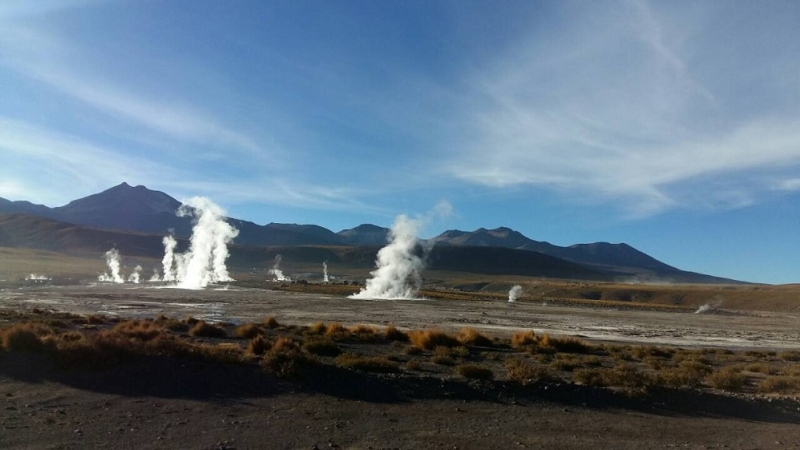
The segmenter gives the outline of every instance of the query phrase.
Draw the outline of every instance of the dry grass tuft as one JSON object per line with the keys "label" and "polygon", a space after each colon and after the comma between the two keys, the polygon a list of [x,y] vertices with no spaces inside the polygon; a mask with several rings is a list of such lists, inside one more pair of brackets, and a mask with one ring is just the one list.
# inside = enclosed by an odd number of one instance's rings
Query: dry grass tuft
{"label": "dry grass tuft", "polygon": [[260,356],[263,355],[272,348],[272,344],[265,336],[260,335],[251,339],[248,343],[246,351],[249,354]]}
{"label": "dry grass tuft", "polygon": [[587,385],[593,386],[616,387],[622,388],[625,393],[632,394],[642,394],[655,387],[659,384],[659,378],[647,373],[638,370],[635,366],[628,364],[623,364],[610,369],[604,368],[593,368],[577,369],[573,376],[575,381]]}
{"label": "dry grass tuft", "polygon": [[745,385],[746,378],[737,367],[728,366],[730,367],[724,367],[708,375],[705,380],[711,387],[718,389],[733,391],[738,391]]}
{"label": "dry grass tuft", "polygon": [[418,355],[424,352],[422,348],[415,345],[409,345],[404,348],[403,352],[408,355]]}
{"label": "dry grass tuft", "polygon": [[777,357],[786,361],[800,361],[800,351],[781,351],[783,352],[778,352],[776,355]]}
{"label": "dry grass tuft", "polygon": [[243,339],[251,339],[255,337],[263,334],[263,331],[259,325],[254,323],[246,323],[239,326],[235,328],[234,333],[236,337]]}
{"label": "dry grass tuft", "polygon": [[768,375],[776,375],[779,371],[778,367],[762,362],[760,363],[752,363],[745,366],[744,369],[750,372],[760,373]]}
{"label": "dry grass tuft", "polygon": [[334,364],[338,367],[353,370],[358,370],[370,372],[389,373],[393,373],[400,372],[400,368],[398,364],[383,357],[374,357],[362,356],[352,353],[343,353],[334,360]]}
{"label": "dry grass tuft", "polygon": [[557,351],[567,353],[587,353],[593,350],[593,347],[580,339],[572,337],[550,338],[545,334],[541,340],[541,345],[544,347],[554,347]]}
{"label": "dry grass tuft", "polygon": [[0,336],[3,348],[11,352],[21,351],[24,352],[32,352],[43,351],[46,347],[43,338],[51,336],[54,334],[52,329],[40,323],[18,323],[7,329],[2,331],[2,336]]}
{"label": "dry grass tuft", "polygon": [[189,326],[192,326],[198,323],[200,321],[199,320],[191,316],[186,316],[183,320],[184,323]]}
{"label": "dry grass tuft", "polygon": [[770,376],[763,380],[756,386],[756,390],[761,393],[785,393],[800,391],[800,377],[796,376]]}
{"label": "dry grass tuft", "polygon": [[151,321],[145,320],[129,320],[127,321],[120,322],[113,327],[113,332],[145,341],[151,340],[160,335],[164,332],[161,326]]}
{"label": "dry grass tuft", "polygon": [[299,378],[309,366],[313,365],[315,361],[302,352],[297,344],[290,339],[281,337],[276,340],[272,347],[264,356],[262,360],[261,365],[264,369],[280,378]]}
{"label": "dry grass tuft", "polygon": [[551,369],[545,366],[535,365],[529,363],[519,358],[507,358],[504,363],[508,380],[518,382],[524,386],[526,385],[540,382],[553,381],[557,380],[558,378]]}
{"label": "dry grass tuft", "polygon": [[202,337],[223,338],[227,336],[227,332],[222,328],[215,325],[209,324],[203,320],[199,320],[188,332],[190,336],[198,337]]}
{"label": "dry grass tuft", "polygon": [[517,348],[521,348],[538,344],[538,338],[533,330],[525,331],[518,332],[512,335],[511,343],[512,347]]}
{"label": "dry grass tuft", "polygon": [[264,326],[268,328],[273,329],[277,328],[281,326],[275,318],[276,317],[270,316],[268,316],[264,318],[262,322]]}
{"label": "dry grass tuft", "polygon": [[410,342],[419,347],[429,350],[439,346],[451,347],[460,346],[461,344],[457,339],[445,333],[438,330],[413,330],[408,333]]}
{"label": "dry grass tuft", "polygon": [[310,334],[320,335],[325,334],[327,327],[324,323],[320,321],[315,323],[309,327],[308,332]]}
{"label": "dry grass tuft", "polygon": [[334,340],[343,340],[347,339],[351,337],[351,333],[349,329],[345,327],[339,323],[336,322],[329,324],[325,332],[325,335]]}
{"label": "dry grass tuft", "polygon": [[384,335],[387,340],[398,341],[403,342],[410,340],[407,334],[399,330],[393,325],[389,325],[385,330]]}
{"label": "dry grass tuft", "polygon": [[379,331],[376,327],[368,325],[360,324],[349,328],[351,335],[362,341],[374,341],[378,339],[380,335]]}
{"label": "dry grass tuft", "polygon": [[492,346],[493,342],[490,338],[471,327],[467,327],[460,330],[456,337],[457,340],[466,346],[475,346],[488,347]]}
{"label": "dry grass tuft", "polygon": [[336,343],[329,339],[316,339],[306,342],[302,347],[306,352],[317,355],[334,357],[342,354],[341,350]]}
{"label": "dry grass tuft", "polygon": [[492,370],[483,366],[475,364],[466,364],[455,367],[455,372],[465,378],[471,379],[490,380],[494,379],[494,374]]}

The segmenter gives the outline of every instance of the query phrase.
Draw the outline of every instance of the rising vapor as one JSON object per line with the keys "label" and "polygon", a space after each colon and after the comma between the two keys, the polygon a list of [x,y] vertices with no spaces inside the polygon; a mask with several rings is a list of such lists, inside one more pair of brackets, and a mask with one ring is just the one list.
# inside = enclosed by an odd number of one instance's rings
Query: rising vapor
{"label": "rising vapor", "polygon": [[323,263],[323,282],[327,283],[328,281],[329,283],[328,270],[327,263],[325,260]]}
{"label": "rising vapor", "polygon": [[165,250],[164,256],[162,260],[163,271],[164,271],[163,281],[168,282],[177,280],[177,275],[174,267],[175,261],[174,252],[177,242],[172,235],[167,235],[162,240]]}
{"label": "rising vapor", "polygon": [[518,285],[514,285],[510,290],[508,294],[508,302],[516,302],[516,301],[521,295],[523,291],[523,290],[522,286]]}
{"label": "rising vapor", "polygon": [[424,267],[424,260],[415,252],[419,241],[416,235],[421,224],[421,220],[413,220],[404,215],[399,215],[392,226],[389,235],[389,243],[378,252],[375,270],[371,272],[372,279],[367,280],[365,288],[349,297],[355,299],[414,299],[420,289],[422,282],[421,272]]}
{"label": "rising vapor", "polygon": [[124,279],[120,274],[120,258],[118,250],[115,247],[105,253],[106,263],[110,271],[97,276],[99,281],[104,282],[124,283]]}
{"label": "rising vapor", "polygon": [[[229,255],[227,246],[238,234],[238,230],[224,220],[224,210],[207,198],[203,197],[193,197],[182,204],[176,213],[181,217],[193,217],[195,223],[193,228],[188,251],[181,255],[173,255],[177,266],[176,276],[179,287],[187,289],[201,289],[212,283],[231,281],[225,262]],[[165,237],[165,249],[168,242]],[[169,249],[174,251],[174,245]]]}
{"label": "rising vapor", "polygon": [[282,281],[290,282],[292,278],[285,276],[279,266],[282,260],[282,257],[279,253],[275,258],[273,267],[267,272],[275,277],[274,278],[273,281],[279,281],[284,282]]}
{"label": "rising vapor", "polygon": [[137,265],[129,276],[128,281],[136,284],[140,283],[140,272],[142,271],[142,267],[139,265]]}

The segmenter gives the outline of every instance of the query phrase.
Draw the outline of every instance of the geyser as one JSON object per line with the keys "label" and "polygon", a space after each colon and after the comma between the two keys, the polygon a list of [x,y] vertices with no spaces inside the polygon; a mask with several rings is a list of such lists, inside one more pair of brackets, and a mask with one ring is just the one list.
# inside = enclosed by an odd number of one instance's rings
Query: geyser
{"label": "geyser", "polygon": [[[224,210],[207,198],[203,197],[193,197],[183,203],[177,212],[178,216],[183,217],[189,216],[194,218],[194,225],[188,251],[181,255],[173,255],[177,266],[177,270],[175,276],[179,287],[187,289],[201,289],[212,283],[231,281],[225,262],[229,255],[227,246],[238,234],[238,230],[224,220]],[[169,252],[174,250],[175,246],[165,238],[165,263]],[[165,278],[167,273],[165,268]]]}
{"label": "geyser", "polygon": [[174,267],[175,261],[174,252],[177,242],[172,235],[167,235],[162,240],[165,250],[164,256],[162,260],[162,264],[164,273],[163,281],[169,282],[170,281],[176,281],[177,277]]}
{"label": "geyser", "polygon": [[109,269],[110,274],[107,272],[98,276],[98,280],[102,282],[124,283],[124,280],[120,274],[120,258],[118,250],[114,247],[105,253],[106,263]]}
{"label": "geyser", "polygon": [[142,271],[142,267],[139,265],[137,265],[129,276],[128,281],[137,284],[140,282],[140,272]]}
{"label": "geyser", "polygon": [[325,260],[323,263],[323,282],[327,283],[328,281],[329,283],[328,270],[327,263]]}
{"label": "geyser", "polygon": [[421,271],[424,267],[424,261],[416,252],[419,241],[416,235],[421,224],[421,220],[413,220],[404,215],[399,215],[392,226],[389,235],[389,243],[378,252],[375,270],[371,272],[372,279],[367,280],[365,288],[349,297],[355,299],[415,299],[422,283]]}
{"label": "geyser", "polygon": [[508,302],[516,302],[516,301],[521,295],[523,291],[523,290],[522,286],[518,285],[514,285],[510,290],[508,294]]}
{"label": "geyser", "polygon": [[267,272],[275,277],[274,278],[273,281],[290,282],[292,278],[285,276],[279,266],[282,260],[282,257],[279,253],[275,258],[273,267]]}

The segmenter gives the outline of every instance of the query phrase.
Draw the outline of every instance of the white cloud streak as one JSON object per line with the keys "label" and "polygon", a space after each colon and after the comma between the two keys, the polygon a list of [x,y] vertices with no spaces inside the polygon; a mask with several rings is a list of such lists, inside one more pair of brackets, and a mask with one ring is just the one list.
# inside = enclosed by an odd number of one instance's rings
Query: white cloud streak
{"label": "white cloud streak", "polygon": [[[694,30],[679,31],[644,2],[634,2],[625,8],[619,8],[609,17],[606,12],[588,8],[549,45],[527,40],[497,61],[493,69],[475,74],[471,84],[470,103],[478,106],[467,110],[466,121],[474,125],[464,146],[466,151],[446,163],[454,177],[495,188],[523,185],[549,188],[581,201],[612,203],[635,216],[648,216],[674,207],[718,205],[733,207],[750,204],[759,191],[769,190],[767,179],[747,180],[738,185],[722,183],[728,191],[712,191],[713,181],[752,171],[779,171],[800,165],[800,114],[776,114],[735,119],[720,107],[716,94],[693,75],[692,66],[681,52]],[[683,186],[709,180],[701,191],[682,196]],[[720,78],[737,76],[719,73]]]}

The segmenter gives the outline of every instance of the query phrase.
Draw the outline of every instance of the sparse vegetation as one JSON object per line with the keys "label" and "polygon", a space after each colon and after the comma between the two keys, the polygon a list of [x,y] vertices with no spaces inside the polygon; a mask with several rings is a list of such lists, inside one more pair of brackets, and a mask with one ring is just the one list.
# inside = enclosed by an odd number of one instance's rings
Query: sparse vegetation
{"label": "sparse vegetation", "polygon": [[734,391],[740,390],[744,384],[746,380],[745,376],[741,374],[741,371],[736,367],[728,366],[730,367],[724,367],[712,373],[706,377],[706,381],[712,388]]}
{"label": "sparse vegetation", "polygon": [[492,345],[493,343],[491,339],[485,335],[480,333],[473,328],[467,327],[460,330],[458,334],[456,335],[456,339],[462,344],[466,346],[475,346],[488,347]]}
{"label": "sparse vegetation", "polygon": [[353,370],[358,370],[370,372],[391,373],[399,372],[400,368],[398,364],[384,357],[378,357],[362,356],[352,353],[343,353],[334,360],[334,364],[338,367]]}
{"label": "sparse vegetation", "polygon": [[460,341],[454,337],[438,330],[414,330],[408,333],[409,339],[413,344],[424,349],[431,350],[438,346],[453,347],[461,345]]}
{"label": "sparse vegetation", "polygon": [[389,325],[385,330],[384,335],[386,339],[394,341],[408,341],[409,339],[407,334],[399,330],[393,325]]}
{"label": "sparse vegetation", "polygon": [[244,339],[251,339],[259,335],[263,334],[263,331],[259,325],[254,323],[248,323],[237,326],[234,331],[234,335],[239,338]]}
{"label": "sparse vegetation", "polygon": [[538,340],[536,335],[534,331],[530,330],[515,333],[512,335],[511,342],[512,347],[517,348],[522,348],[527,346],[536,345],[538,344]]}
{"label": "sparse vegetation", "polygon": [[264,326],[268,328],[273,329],[277,328],[281,326],[275,318],[276,317],[270,316],[268,316],[264,318],[262,322]]}
{"label": "sparse vegetation", "polygon": [[519,358],[507,358],[505,362],[506,375],[509,380],[525,385],[541,382],[553,381],[558,379],[551,369],[545,366],[531,364]]}
{"label": "sparse vegetation", "polygon": [[194,324],[189,330],[189,336],[200,337],[223,338],[227,336],[227,332],[222,328],[218,326],[207,323],[203,319]]}
{"label": "sparse vegetation", "polygon": [[341,350],[336,343],[329,339],[315,339],[317,340],[312,340],[305,343],[302,348],[307,352],[313,354],[323,356],[330,356],[334,357],[341,354]]}

